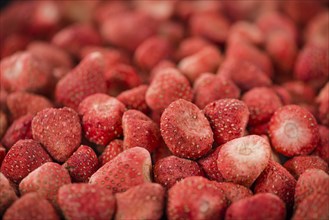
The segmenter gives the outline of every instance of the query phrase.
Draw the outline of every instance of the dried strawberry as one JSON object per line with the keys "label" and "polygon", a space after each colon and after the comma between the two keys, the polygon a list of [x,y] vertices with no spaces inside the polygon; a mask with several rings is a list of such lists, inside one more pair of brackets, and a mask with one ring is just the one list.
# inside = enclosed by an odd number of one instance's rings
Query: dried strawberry
{"label": "dried strawberry", "polygon": [[118,139],[114,139],[116,140],[112,140],[106,147],[102,153],[99,158],[99,161],[101,166],[105,165],[105,164],[113,159],[122,152],[123,152],[123,141]]}
{"label": "dried strawberry", "polygon": [[117,99],[123,103],[126,107],[128,109],[135,109],[140,111],[144,113],[148,113],[149,112],[149,108],[147,105],[145,97],[148,89],[148,86],[146,85],[142,85],[138,86],[129,90],[124,91],[117,96]]}
{"label": "dried strawberry", "polygon": [[17,196],[14,190],[9,181],[4,174],[0,173],[0,215],[3,215],[6,210],[12,205],[12,203],[16,201],[18,197]]}
{"label": "dried strawberry", "polygon": [[220,182],[224,181],[224,179],[221,173],[219,172],[217,164],[218,154],[220,150],[220,147],[217,147],[216,149],[211,152],[206,156],[202,158],[197,161],[208,178],[208,179],[213,180]]}

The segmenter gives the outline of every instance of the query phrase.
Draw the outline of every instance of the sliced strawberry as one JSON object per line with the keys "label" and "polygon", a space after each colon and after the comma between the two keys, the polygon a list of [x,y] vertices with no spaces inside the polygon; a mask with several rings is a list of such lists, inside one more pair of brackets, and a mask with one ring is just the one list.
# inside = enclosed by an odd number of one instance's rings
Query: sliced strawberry
{"label": "sliced strawberry", "polygon": [[181,158],[174,156],[168,156],[157,161],[154,166],[154,176],[155,182],[159,183],[163,186],[168,189],[172,187],[175,183],[180,181],[185,178],[191,176],[203,176],[203,172],[197,162],[190,160]]}
{"label": "sliced strawberry", "polygon": [[57,161],[62,162],[66,161],[79,146],[81,141],[81,129],[80,120],[78,115],[74,110],[65,107],[60,109],[50,108],[45,109],[41,111],[33,118],[32,125],[32,131],[33,139],[40,142],[45,148],[52,157]]}
{"label": "sliced strawberry", "polygon": [[214,134],[214,138],[218,145],[223,144],[229,141],[243,136],[248,122],[249,116],[249,111],[247,105],[243,102],[237,99],[221,99],[211,103],[206,106],[203,111],[205,115],[209,121]]}
{"label": "sliced strawberry", "polygon": [[117,203],[117,207],[115,217],[115,219],[121,220],[130,219],[159,219],[162,217],[163,213],[165,198],[165,190],[160,184],[152,183],[145,183],[138,186],[133,187],[127,190],[126,192],[118,193],[115,195]]}
{"label": "sliced strawberry", "polygon": [[114,193],[119,192],[123,192],[132,187],[147,182],[151,182],[151,178],[150,174],[152,166],[150,154],[146,149],[138,147],[134,147],[125,151],[121,153],[116,157],[112,160],[107,163],[92,175],[89,181],[90,184],[95,184],[104,187],[113,191]]}
{"label": "sliced strawberry", "polygon": [[146,85],[142,85],[138,86],[129,90],[124,91],[117,96],[117,99],[123,103],[126,107],[128,109],[135,109],[140,111],[146,114],[147,113],[149,112],[149,108],[147,105],[145,97],[148,89],[148,86]]}
{"label": "sliced strawberry", "polygon": [[275,112],[270,121],[269,128],[269,135],[272,144],[276,151],[284,155],[289,157],[297,155],[306,155],[313,151],[317,145],[319,140],[319,132],[317,123],[314,117],[310,112],[303,108],[299,106],[295,105],[287,105],[280,108]]}
{"label": "sliced strawberry", "polygon": [[329,82],[327,82],[325,86],[321,89],[317,97],[316,98],[316,102],[318,105],[318,114],[321,124],[325,125],[329,127]]}
{"label": "sliced strawberry", "polygon": [[106,147],[102,153],[99,158],[99,161],[101,166],[105,165],[105,164],[113,159],[122,152],[123,152],[123,141],[118,139],[114,139],[116,140],[112,140]]}
{"label": "sliced strawberry", "polygon": [[207,119],[200,109],[194,104],[183,99],[178,100],[173,102],[166,108],[161,117],[161,134],[166,144],[173,154],[177,156],[189,159],[197,159],[207,154],[211,150],[213,142],[213,133],[211,129],[210,125]]}
{"label": "sliced strawberry", "polygon": [[0,215],[2,216],[7,209],[12,205],[12,203],[16,201],[18,197],[17,196],[14,190],[9,181],[4,174],[0,173]]}
{"label": "sliced strawberry", "polygon": [[213,180],[220,182],[224,181],[224,179],[221,173],[219,172],[217,164],[218,154],[220,150],[220,147],[218,147],[206,156],[202,158],[197,161],[200,166],[205,173],[208,179]]}
{"label": "sliced strawberry", "polygon": [[80,104],[78,108],[78,112],[82,119],[82,125],[84,132],[84,136],[90,141],[97,144],[106,146],[104,145],[108,144],[112,140],[122,135],[122,130],[121,121],[123,114],[125,110],[125,106],[119,101],[115,98],[104,94],[97,93],[89,96],[83,100]]}
{"label": "sliced strawberry", "polygon": [[215,185],[224,192],[229,204],[234,203],[238,201],[252,196],[253,194],[251,190],[244,186],[237,184],[229,182],[215,182],[214,180]]}
{"label": "sliced strawberry", "polygon": [[168,192],[167,215],[168,219],[223,219],[227,203],[224,193],[212,182],[203,177],[192,176],[194,177],[188,177],[181,181],[176,183]]}
{"label": "sliced strawberry", "polygon": [[97,219],[102,220],[111,219],[115,211],[115,198],[110,190],[105,189],[95,185],[85,184],[81,183],[79,184],[70,184],[62,186],[58,191],[58,202],[59,206],[63,213],[65,219],[79,220],[80,219]]}
{"label": "sliced strawberry", "polygon": [[324,160],[329,164],[329,128],[325,127],[326,126],[319,125],[320,141],[319,145],[318,145],[313,153],[314,154],[320,157]]}

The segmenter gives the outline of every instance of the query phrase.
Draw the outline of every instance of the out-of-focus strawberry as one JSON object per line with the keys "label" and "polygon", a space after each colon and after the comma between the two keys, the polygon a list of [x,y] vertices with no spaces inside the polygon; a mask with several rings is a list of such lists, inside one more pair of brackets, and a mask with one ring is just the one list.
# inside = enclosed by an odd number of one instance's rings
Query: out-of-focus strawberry
{"label": "out-of-focus strawberry", "polygon": [[7,209],[11,206],[13,202],[17,200],[18,197],[17,196],[14,190],[9,181],[4,174],[0,172],[0,215],[2,216]]}
{"label": "out-of-focus strawberry", "polygon": [[6,37],[2,42],[0,46],[0,58],[4,58],[10,56],[15,53],[19,51],[25,50],[31,40],[26,34],[14,33]]}
{"label": "out-of-focus strawberry", "polygon": [[[171,20],[167,20],[160,23],[157,30],[157,35],[161,36],[162,37],[171,43],[171,44],[176,45],[184,39],[185,30],[183,25],[180,23],[176,21]],[[168,1],[163,1],[166,2]]]}
{"label": "out-of-focus strawberry", "polygon": [[6,113],[4,111],[0,110],[0,138],[2,138],[6,132],[8,127],[8,119]]}
{"label": "out-of-focus strawberry", "polygon": [[2,147],[4,146],[0,144],[0,168],[1,166],[1,165],[5,157],[6,153],[6,148]]}
{"label": "out-of-focus strawberry", "polygon": [[101,166],[105,165],[105,164],[113,159],[117,156],[122,152],[123,152],[123,141],[118,139],[114,139],[116,140],[112,140],[106,147],[102,153],[99,158],[99,161]]}
{"label": "out-of-focus strawberry", "polygon": [[307,44],[317,45],[322,46],[328,46],[328,42],[329,34],[327,31],[327,28],[329,24],[329,12],[327,11],[322,11],[324,12],[320,13],[312,18],[313,19],[309,21],[305,30],[305,39]]}
{"label": "out-of-focus strawberry", "polygon": [[239,21],[231,25],[227,38],[227,44],[229,44],[233,43],[237,41],[242,41],[253,44],[258,45],[259,45],[263,44],[265,40],[264,35],[260,29],[254,24],[246,21]]}
{"label": "out-of-focus strawberry", "polygon": [[138,110],[146,114],[147,113],[149,112],[149,108],[147,105],[145,97],[148,89],[148,86],[146,85],[142,85],[138,86],[129,90],[124,91],[117,96],[117,99],[123,103],[126,107],[128,109],[133,109]]}
{"label": "out-of-focus strawberry", "polygon": [[317,97],[316,98],[316,102],[318,105],[318,114],[321,124],[325,125],[329,127],[329,82],[327,82],[325,86],[321,89]]}
{"label": "out-of-focus strawberry", "polygon": [[291,97],[291,104],[311,103],[313,103],[316,95],[314,89],[309,85],[301,81],[289,81],[282,84],[282,87],[288,91]]}
{"label": "out-of-focus strawberry", "polygon": [[205,39],[201,37],[193,36],[195,37],[191,37],[183,39],[180,43],[175,53],[175,56],[176,60],[181,60],[186,57],[188,57],[200,51],[204,48],[208,46],[209,46],[213,45]]}
{"label": "out-of-focus strawberry", "polygon": [[329,128],[325,127],[326,126],[319,125],[320,142],[318,146],[315,149],[313,153],[313,154],[318,156],[322,158],[324,160],[329,164]]}

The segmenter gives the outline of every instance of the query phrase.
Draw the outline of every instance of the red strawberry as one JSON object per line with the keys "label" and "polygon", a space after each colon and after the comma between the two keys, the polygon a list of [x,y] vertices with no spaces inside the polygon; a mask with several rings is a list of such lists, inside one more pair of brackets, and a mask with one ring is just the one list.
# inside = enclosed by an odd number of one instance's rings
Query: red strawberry
{"label": "red strawberry", "polygon": [[148,86],[146,85],[142,85],[138,86],[129,90],[124,91],[117,96],[117,99],[123,103],[126,107],[128,109],[135,109],[140,111],[146,114],[147,113],[149,112],[149,108],[147,105],[145,97],[148,89]]}
{"label": "red strawberry", "polygon": [[223,6],[221,2],[213,1],[192,1],[190,2],[184,1],[180,2],[177,2],[176,11],[175,11],[179,17],[181,19],[186,20],[192,15],[198,13],[211,13],[221,11]]}
{"label": "red strawberry", "polygon": [[26,115],[21,117],[14,121],[11,125],[7,130],[1,141],[5,148],[9,150],[17,141],[27,139],[32,139],[32,132],[31,125],[33,117],[32,115],[28,114]]}
{"label": "red strawberry", "polygon": [[316,120],[312,114],[308,111],[300,106],[294,105],[287,105],[280,108],[275,112],[270,121],[269,128],[269,135],[272,144],[275,150],[284,155],[289,157],[297,155],[306,155],[313,151],[317,145],[319,140],[319,133],[318,126]]}
{"label": "red strawberry", "polygon": [[67,184],[71,184],[70,176],[67,170],[59,164],[51,162],[47,162],[38,168],[33,171],[27,176],[23,179],[19,185],[19,190],[22,195],[32,192],[36,192],[36,193],[50,201],[53,205],[57,206],[57,194],[60,187]]}
{"label": "red strawberry", "polygon": [[229,203],[229,204],[234,203],[238,201],[249,197],[253,195],[252,191],[246,187],[238,184],[236,184],[229,182],[215,182],[214,180],[215,185],[224,192],[225,195]]}
{"label": "red strawberry", "polygon": [[201,220],[212,219],[223,219],[227,203],[224,193],[212,182],[203,177],[192,176],[194,177],[188,177],[177,183],[168,191],[167,216],[169,220],[182,219],[197,219]]}
{"label": "red strawberry", "polygon": [[106,146],[104,145],[108,144],[112,140],[122,135],[121,119],[125,110],[125,106],[119,101],[115,98],[114,98],[105,94],[96,93],[98,94],[91,95],[84,99],[80,104],[78,110],[79,115],[82,117],[82,125],[84,132],[84,136],[90,141],[97,144]]}
{"label": "red strawberry", "polygon": [[269,124],[267,121],[266,123],[254,125],[248,128],[249,134],[262,135],[260,136],[265,135],[269,134],[268,133],[268,130]]}
{"label": "red strawberry", "polygon": [[318,114],[321,124],[325,125],[329,127],[329,82],[327,82],[325,86],[321,89],[317,97],[316,98],[316,102],[318,105]]}
{"label": "red strawberry", "polygon": [[285,162],[283,166],[297,179],[298,179],[300,175],[306,171],[308,169],[320,169],[326,172],[327,174],[329,171],[328,164],[318,156],[296,156],[294,157],[286,162]]}
{"label": "red strawberry", "polygon": [[200,166],[205,173],[208,178],[208,179],[213,180],[220,182],[224,181],[224,179],[221,173],[219,172],[217,164],[218,154],[220,150],[220,147],[218,147],[206,156],[202,158],[197,161]]}
{"label": "red strawberry", "polygon": [[154,166],[154,176],[155,182],[159,183],[163,186],[168,189],[172,187],[175,183],[180,181],[185,178],[191,176],[203,176],[203,172],[197,162],[190,160],[181,158],[174,156],[168,156],[157,161]]}
{"label": "red strawberry", "polygon": [[0,168],[1,166],[1,165],[5,157],[6,153],[6,148],[4,148],[0,143]]}
{"label": "red strawberry", "polygon": [[101,166],[105,165],[105,164],[113,159],[122,152],[123,152],[123,141],[118,139],[114,139],[116,140],[113,140],[107,145],[105,149],[102,153],[99,158],[99,161]]}
{"label": "red strawberry", "polygon": [[18,183],[24,178],[31,172],[39,167],[43,164],[52,160],[46,151],[42,147],[38,142],[28,139],[30,140],[21,140],[15,143],[7,153],[1,166],[1,172],[9,179],[15,183]]}
{"label": "red strawberry", "polygon": [[168,68],[176,68],[176,64],[172,61],[168,60],[164,60],[160,61],[156,66],[155,65],[151,72],[149,78],[150,79],[146,79],[150,82],[152,82],[155,77],[158,73],[163,71],[163,69]]}
{"label": "red strawberry", "polygon": [[212,128],[214,134],[214,138],[218,145],[223,144],[229,141],[243,136],[248,122],[249,116],[249,111],[247,105],[243,102],[239,100],[235,99],[221,99],[211,103],[206,106],[203,111],[205,115],[209,121]]}
{"label": "red strawberry", "polygon": [[77,113],[73,110],[65,107],[60,109],[51,108],[45,109],[41,111],[33,118],[32,125],[32,132],[33,138],[41,143],[52,157],[57,161],[62,162],[66,161],[79,146],[81,141],[81,129],[80,120]]}
{"label": "red strawberry", "polygon": [[158,126],[154,123],[151,119],[141,112],[136,110],[127,110],[123,115],[122,119],[123,135],[124,133],[123,149],[127,149],[135,147],[141,147],[147,149],[150,153],[154,151],[157,146],[159,145],[160,133]]}
{"label": "red strawberry", "polygon": [[150,154],[146,149],[138,147],[134,147],[123,152],[96,171],[91,177],[89,181],[90,184],[95,184],[104,187],[113,191],[114,193],[119,192],[123,192],[132,187],[147,182],[151,182],[150,174],[152,165],[151,160]]}
{"label": "red strawberry", "polygon": [[183,99],[178,100],[173,102],[166,108],[161,117],[161,134],[166,144],[173,154],[180,157],[191,159],[197,159],[207,154],[211,150],[213,142],[213,133],[207,119],[200,109],[194,104]]}
{"label": "red strawberry", "polygon": [[287,89],[282,86],[281,86],[276,85],[272,87],[276,93],[279,97],[283,105],[287,105],[292,103],[292,99],[291,95]]}
{"label": "red strawberry", "polygon": [[42,220],[46,219],[53,220],[59,220],[60,218],[56,212],[56,211],[52,205],[45,199],[36,193],[31,193],[24,195],[19,199],[11,206],[9,207],[3,217],[4,220],[15,220],[13,219],[28,220],[33,219],[38,220]]}
{"label": "red strawberry", "polygon": [[24,92],[15,92],[8,95],[7,100],[7,105],[13,119],[16,119],[25,115],[28,114],[34,115],[40,111],[46,108],[50,108],[53,107],[52,103],[46,98],[44,96],[40,96],[35,94]]}
{"label": "red strawberry", "polygon": [[8,57],[19,51],[22,51],[26,49],[31,40],[30,37],[26,36],[26,34],[18,33],[13,33],[4,38],[1,45],[0,51],[0,55],[1,59]]}
{"label": "red strawberry", "polygon": [[269,145],[265,139],[259,136],[255,135],[245,136],[246,137],[237,138],[228,142],[221,146],[218,156],[217,163],[219,172],[221,173],[225,180],[246,186],[246,187],[250,187],[252,184],[266,167],[270,159],[270,155],[271,149]]}
{"label": "red strawberry", "polygon": [[243,95],[242,99],[248,107],[249,111],[250,111],[250,115],[248,124],[250,125],[254,125],[261,124],[268,122],[271,118],[273,114],[276,110],[282,106],[281,100],[280,100],[279,96],[275,93],[273,89],[265,87],[257,87],[250,90]]}
{"label": "red strawberry", "polygon": [[329,164],[329,128],[325,127],[326,126],[319,125],[320,141],[319,145],[318,145],[313,153],[314,154],[320,157],[324,160]]}
{"label": "red strawberry", "polygon": [[240,95],[240,89],[229,79],[223,78],[225,77],[220,77],[210,73],[204,73],[199,77],[198,77],[193,86],[194,94],[194,103],[201,109],[202,109],[208,104],[212,102],[220,99],[229,98],[234,98],[238,99]]}
{"label": "red strawberry", "polygon": [[[158,35],[168,40],[172,45],[176,45],[183,40],[185,34],[185,30],[183,25],[180,23],[176,21],[169,19],[170,20],[163,21],[157,29],[157,35]],[[175,5],[175,2],[171,2],[167,1],[164,3],[168,3],[170,4],[174,3]],[[146,5],[150,5],[148,3],[144,2]],[[159,16],[159,13],[154,11],[152,11],[158,14]],[[164,2],[157,2],[161,4]],[[163,9],[162,7],[161,11]],[[173,9],[172,7],[171,11]]]}
{"label": "red strawberry", "polygon": [[88,182],[89,179],[91,175],[97,171],[99,165],[98,164],[98,159],[96,153],[90,147],[83,145],[81,145],[73,154],[62,166],[66,169],[67,169],[70,175],[73,182]]}
{"label": "red strawberry", "polygon": [[211,43],[201,37],[198,37],[194,36],[196,37],[191,37],[183,39],[180,43],[178,47],[175,55],[177,60],[181,60],[186,57],[190,56],[196,53],[206,47],[211,45]]}
{"label": "red strawberry", "polygon": [[250,219],[260,220],[263,219],[280,220],[285,219],[286,215],[286,211],[284,202],[277,196],[269,193],[261,193],[235,202],[227,209],[225,219],[228,220],[243,220],[247,218]]}
{"label": "red strawberry", "polygon": [[257,179],[254,185],[254,193],[271,193],[276,195],[280,197],[286,204],[288,208],[292,207],[294,200],[294,196],[296,181],[294,177],[283,167],[278,163],[272,160],[270,160],[266,168]]}
{"label": "red strawberry", "polygon": [[300,103],[313,103],[316,95],[314,89],[309,85],[301,81],[289,81],[282,84],[282,87],[288,91],[291,97],[291,103],[299,104]]}
{"label": "red strawberry", "polygon": [[227,44],[229,44],[233,43],[237,41],[242,41],[250,43],[257,45],[261,45],[264,43],[265,39],[264,35],[260,29],[254,24],[247,21],[238,21],[235,23],[231,25],[227,38]]}
{"label": "red strawberry", "polygon": [[7,209],[7,208],[11,206],[14,201],[17,200],[17,196],[14,190],[6,176],[1,173],[0,174],[0,216],[2,216]]}
{"label": "red strawberry", "polygon": [[[305,30],[305,41],[309,44],[320,45],[327,46],[328,33],[326,32],[329,22],[329,15],[328,11],[324,10],[323,12],[319,13],[313,17],[310,21],[308,19],[308,23],[307,26]],[[310,4],[313,5],[315,4]]]}
{"label": "red strawberry", "polygon": [[118,193],[115,195],[117,203],[117,207],[115,217],[115,219],[119,220],[132,219],[160,219],[163,214],[165,195],[165,189],[161,185],[154,183],[145,183],[140,185],[133,187],[122,193]]}
{"label": "red strawberry", "polygon": [[115,198],[110,190],[105,189],[95,185],[85,184],[82,183],[78,184],[71,184],[65,185],[60,188],[58,192],[58,202],[59,206],[63,213],[65,219],[77,220],[84,219],[93,219],[102,220],[111,219],[115,211]]}
{"label": "red strawberry", "polygon": [[155,150],[152,155],[153,163],[155,163],[159,160],[169,156],[173,155],[169,149],[164,142],[162,138],[161,137],[159,145]]}
{"label": "red strawberry", "polygon": [[104,66],[104,57],[99,53],[92,53],[86,57],[70,72],[57,83],[56,90],[56,101],[64,105],[72,108],[77,110],[79,103],[85,98],[90,95],[97,93],[106,93],[106,85],[105,80],[103,76]]}
{"label": "red strawberry", "polygon": [[6,113],[4,111],[0,110],[0,138],[2,138],[5,133],[6,133],[8,125],[8,121]]}
{"label": "red strawberry", "polygon": [[159,71],[151,83],[146,93],[146,102],[152,110],[161,112],[172,102],[180,98],[184,99],[188,101],[192,101],[193,95],[191,87],[187,79],[177,70],[173,68],[166,68],[161,71]]}

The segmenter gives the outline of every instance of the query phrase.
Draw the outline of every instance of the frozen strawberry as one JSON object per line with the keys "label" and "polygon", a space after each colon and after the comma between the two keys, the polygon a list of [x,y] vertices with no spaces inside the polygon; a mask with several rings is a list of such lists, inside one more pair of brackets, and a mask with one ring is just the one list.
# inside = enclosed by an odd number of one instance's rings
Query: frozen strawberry
{"label": "frozen strawberry", "polygon": [[310,112],[303,108],[299,106],[295,105],[287,105],[280,108],[275,112],[270,121],[269,128],[269,136],[271,140],[272,145],[276,151],[284,155],[289,157],[299,155],[306,155],[313,151],[316,147],[318,143],[319,139],[319,132],[317,123],[314,117]]}
{"label": "frozen strawberry", "polygon": [[17,142],[10,149],[6,155],[3,162],[1,166],[1,171],[7,178],[15,183],[18,183],[24,178],[31,172],[39,167],[44,163],[52,161],[51,157],[48,154],[42,147],[39,143],[33,140],[29,139],[30,140],[21,140]]}
{"label": "frozen strawberry", "polygon": [[181,181],[175,184],[168,192],[167,214],[168,220],[183,219],[197,219],[201,220],[212,219],[223,219],[227,203],[224,193],[212,182],[203,177],[192,176],[194,177],[188,177]]}
{"label": "frozen strawberry", "polygon": [[1,166],[1,165],[5,157],[6,153],[6,148],[4,148],[0,143],[0,168]]}
{"label": "frozen strawberry", "polygon": [[320,140],[319,144],[314,151],[313,154],[318,156],[322,158],[324,160],[329,164],[329,128],[325,127],[326,126],[319,125],[319,128]]}
{"label": "frozen strawberry", "polygon": [[27,176],[23,179],[19,185],[19,190],[22,196],[31,192],[35,192],[52,203],[53,205],[57,206],[57,196],[59,188],[64,185],[71,183],[70,176],[67,170],[59,164],[51,162],[47,162],[38,168],[33,171]]}
{"label": "frozen strawberry", "polygon": [[104,187],[113,191],[112,193],[123,192],[132,187],[147,182],[151,182],[151,177],[150,175],[152,167],[151,158],[149,153],[146,149],[138,147],[134,147],[123,152],[118,155],[113,159],[104,165],[90,177],[89,184],[95,184]]}
{"label": "frozen strawberry", "polygon": [[0,172],[0,216],[2,216],[7,209],[7,208],[11,206],[14,201],[17,200],[17,196],[14,190],[6,176]]}
{"label": "frozen strawberry", "polygon": [[160,219],[163,214],[164,205],[165,201],[165,190],[160,184],[152,183],[145,183],[140,185],[132,187],[125,192],[115,194],[115,197],[117,202],[117,206],[116,210],[115,219],[119,220],[132,219]]}
{"label": "frozen strawberry", "polygon": [[181,60],[178,64],[178,69],[192,82],[194,82],[202,73],[209,72],[215,72],[220,64],[221,64],[223,58],[220,52],[216,47],[212,46],[208,46],[194,54],[186,57]]}
{"label": "frozen strawberry", "polygon": [[276,85],[272,87],[273,89],[279,97],[283,105],[287,105],[292,103],[292,99],[291,95],[287,89],[282,86],[281,86]]}
{"label": "frozen strawberry", "polygon": [[261,124],[265,123],[269,121],[276,110],[282,106],[281,100],[280,99],[273,89],[265,87],[257,87],[250,90],[243,95],[242,100],[248,107],[249,111],[250,111],[250,115],[248,123],[250,125],[254,125]]}
{"label": "frozen strawberry", "polygon": [[294,201],[294,196],[296,181],[294,177],[282,166],[278,163],[272,160],[270,160],[266,168],[257,179],[254,185],[254,193],[271,193],[276,195],[280,197],[285,203],[288,208],[292,208]]}
{"label": "frozen strawberry", "polygon": [[60,217],[56,212],[55,208],[45,199],[36,193],[30,193],[25,195],[24,195],[15,202],[14,201],[13,205],[8,208],[3,217],[4,220],[15,220],[13,219],[28,220],[33,219],[38,220],[42,220],[46,219],[53,220],[58,220],[61,218]]}
{"label": "frozen strawberry", "polygon": [[134,54],[134,58],[137,65],[144,69],[148,71],[150,70],[162,60],[169,58],[170,58],[173,48],[172,50],[171,45],[166,39],[159,37],[151,37],[142,42],[137,48]]}
{"label": "frozen strawberry", "polygon": [[0,110],[0,138],[2,138],[6,132],[8,127],[8,121],[6,113],[4,111]]}
{"label": "frozen strawberry", "polygon": [[212,102],[220,99],[229,98],[239,98],[240,94],[240,89],[229,79],[227,79],[223,77],[209,73],[205,73],[198,77],[197,79],[194,83],[193,87],[194,93],[194,103],[201,109],[202,109],[208,104]]}
{"label": "frozen strawberry", "polygon": [[22,91],[37,92],[42,93],[46,92],[50,83],[51,77],[49,69],[38,59],[29,52],[18,52],[14,54],[1,60],[0,64],[1,80],[1,87],[11,92],[16,91]]}
{"label": "frozen strawberry", "polygon": [[73,182],[88,182],[89,179],[92,174],[96,172],[99,166],[97,156],[93,149],[87,146],[83,145],[81,145],[73,154],[63,165],[65,169],[67,169],[70,175]]}
{"label": "frozen strawberry", "polygon": [[65,107],[58,109],[52,108],[48,108],[41,111],[33,118],[32,123],[32,131],[33,139],[41,143],[52,157],[57,161],[62,162],[66,161],[73,153],[79,146],[81,141],[81,129],[80,120],[78,114],[73,110],[69,108]]}
{"label": "frozen strawberry", "polygon": [[321,123],[329,127],[329,82],[327,82],[325,86],[321,89],[317,97],[316,98],[316,102],[318,105],[318,115]]}
{"label": "frozen strawberry", "polygon": [[65,185],[60,188],[58,192],[58,203],[61,210],[66,220],[67,219],[77,220],[84,219],[97,219],[102,220],[111,219],[115,211],[115,198],[110,190],[105,189],[98,186],[88,184],[81,183],[77,184],[71,184]]}
{"label": "frozen strawberry", "polygon": [[237,99],[221,99],[207,105],[203,111],[205,115],[209,121],[214,134],[214,138],[218,145],[223,144],[229,141],[243,136],[248,122],[249,116],[249,111],[247,105],[243,102]]}
{"label": "frozen strawberry", "polygon": [[179,71],[173,68],[166,68],[157,74],[151,83],[146,93],[146,102],[152,110],[162,112],[169,104],[178,99],[184,99],[188,101],[192,101],[193,96],[192,89],[187,78],[182,75]]}
{"label": "frozen strawberry", "polygon": [[248,219],[263,219],[280,220],[285,219],[286,215],[286,211],[284,202],[277,196],[269,193],[261,193],[235,202],[227,209],[225,217],[226,220],[244,220],[248,215]]}
{"label": "frozen strawberry", "polygon": [[203,176],[203,173],[200,167],[197,162],[190,160],[181,158],[174,156],[169,156],[159,160],[155,163],[154,170],[154,176],[155,182],[159,183],[163,186],[168,189],[172,187],[175,183],[180,181],[185,178],[191,176]]}
{"label": "frozen strawberry", "polygon": [[117,156],[122,152],[123,152],[123,141],[118,139],[114,139],[116,140],[112,140],[106,147],[102,153],[99,158],[99,161],[101,166],[105,165],[105,164],[113,159]]}
{"label": "frozen strawberry", "polygon": [[166,108],[161,117],[161,134],[166,144],[173,154],[177,156],[189,159],[197,159],[207,154],[211,150],[213,141],[213,133],[211,129],[210,125],[207,119],[200,109],[194,104],[183,99],[178,100],[173,102]]}
{"label": "frozen strawberry", "polygon": [[229,204],[234,203],[238,201],[249,197],[253,195],[252,191],[246,187],[241,185],[229,182],[214,182],[217,187],[222,190],[226,197],[229,203]]}
{"label": "frozen strawberry", "polygon": [[79,103],[85,98],[90,95],[97,93],[106,93],[106,85],[105,80],[103,76],[104,70],[104,57],[99,53],[92,53],[86,57],[70,72],[57,83],[56,88],[56,101],[64,105],[72,108],[77,110]]}
{"label": "frozen strawberry", "polygon": [[126,107],[128,109],[135,109],[140,111],[144,113],[148,113],[149,111],[149,109],[146,102],[145,96],[148,89],[148,86],[146,85],[142,85],[138,86],[129,90],[124,91],[117,96],[117,99],[123,103]]}
{"label": "frozen strawberry", "polygon": [[169,156],[173,155],[169,149],[164,142],[162,138],[160,139],[160,143],[159,145],[155,150],[152,155],[152,160],[154,164],[158,161]]}
{"label": "frozen strawberry", "polygon": [[327,174],[329,171],[328,164],[318,156],[296,156],[291,159],[286,162],[285,162],[283,166],[297,179],[298,179],[300,175],[309,169],[320,169],[326,172]]}
{"label": "frozen strawberry", "polygon": [[175,56],[177,60],[180,60],[184,58],[192,55],[200,51],[204,48],[208,46],[213,45],[202,37],[193,36],[195,37],[191,37],[183,39],[180,43],[176,51]]}
{"label": "frozen strawberry", "polygon": [[225,77],[232,80],[241,90],[246,91],[251,89],[255,87],[270,86],[272,83],[270,78],[256,65],[251,62],[235,58],[227,58],[222,64],[218,70],[218,75]]}
{"label": "frozen strawberry", "polygon": [[329,11],[325,11],[315,16],[309,21],[305,30],[305,36],[307,44],[317,45],[322,46],[328,46],[328,42],[327,40],[329,37],[329,33],[327,32],[327,28],[329,24]]}
{"label": "frozen strawberry", "polygon": [[217,163],[219,172],[221,173],[225,180],[231,182],[250,187],[252,184],[262,172],[265,168],[269,162],[271,149],[269,145],[265,139],[259,136],[255,135],[248,136],[237,138],[228,142],[221,146],[218,156]]}
{"label": "frozen strawberry", "polygon": [[217,164],[218,154],[220,150],[220,147],[218,147],[206,156],[202,158],[197,161],[200,166],[204,172],[208,179],[218,181],[216,182],[220,182],[224,181],[224,179],[221,173],[219,172]]}
{"label": "frozen strawberry", "polygon": [[245,21],[238,21],[231,26],[227,37],[227,43],[229,44],[233,43],[237,41],[243,41],[249,43],[255,44],[256,45],[260,45],[264,43],[265,39],[265,38],[262,32],[255,24]]}
{"label": "frozen strawberry", "polygon": [[35,114],[44,109],[53,107],[53,105],[48,99],[43,96],[38,95],[26,92],[15,92],[8,95],[7,100],[7,105],[11,115],[13,119],[17,119],[27,114],[35,115]]}
{"label": "frozen strawberry", "polygon": [[87,24],[74,24],[72,25],[67,27],[61,30],[54,35],[52,39],[52,43],[57,46],[63,49],[76,56],[80,55],[79,54],[80,49],[84,47],[85,46],[90,46],[92,45],[97,46],[101,44],[101,39],[97,31],[91,26]]}

